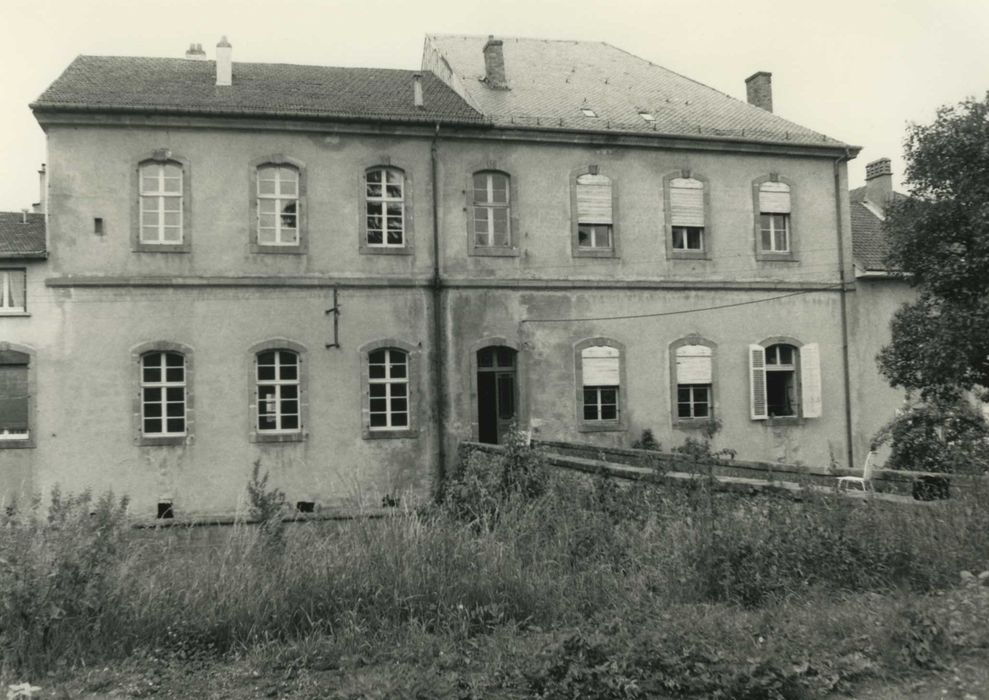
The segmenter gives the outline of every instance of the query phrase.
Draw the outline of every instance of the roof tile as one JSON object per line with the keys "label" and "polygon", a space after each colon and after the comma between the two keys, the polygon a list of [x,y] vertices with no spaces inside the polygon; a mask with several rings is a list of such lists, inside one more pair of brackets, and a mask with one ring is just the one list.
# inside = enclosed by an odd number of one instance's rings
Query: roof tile
{"label": "roof tile", "polygon": [[19,258],[46,257],[46,222],[45,215],[38,213],[0,212],[0,258]]}

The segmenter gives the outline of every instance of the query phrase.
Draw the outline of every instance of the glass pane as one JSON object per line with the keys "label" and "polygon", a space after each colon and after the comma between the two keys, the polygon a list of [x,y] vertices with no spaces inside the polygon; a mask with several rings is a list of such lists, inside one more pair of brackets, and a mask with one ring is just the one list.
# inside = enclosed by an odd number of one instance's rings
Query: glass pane
{"label": "glass pane", "polygon": [[284,416],[282,419],[282,429],[287,430],[297,430],[299,427],[299,420],[298,416]]}
{"label": "glass pane", "polygon": [[185,412],[185,407],[184,403],[178,402],[180,403],[168,403],[166,412],[167,416],[171,418],[180,417],[184,416]]}
{"label": "glass pane", "polygon": [[690,402],[690,386],[679,386],[677,389],[677,398],[678,402]]}
{"label": "glass pane", "polygon": [[494,221],[494,245],[505,246],[509,245],[509,238],[508,234],[509,230],[508,218],[509,214],[506,208],[493,209]]}
{"label": "glass pane", "polygon": [[169,402],[184,402],[184,387],[168,387],[166,390],[166,400]]}
{"label": "glass pane", "polygon": [[391,405],[391,410],[395,412],[407,412],[408,406],[408,400],[405,398],[397,398],[392,400]]}
{"label": "glass pane", "polygon": [[298,184],[293,172],[292,176],[282,180],[280,184],[280,194],[284,196],[293,197],[297,196],[298,190]]}
{"label": "glass pane", "polygon": [[293,380],[297,379],[298,375],[298,367],[295,365],[283,365],[280,369],[280,378],[283,380]]}
{"label": "glass pane", "polygon": [[163,432],[162,431],[161,427],[163,422],[159,419],[144,419],[144,434],[155,434]]}
{"label": "glass pane", "polygon": [[[585,420],[597,420],[597,408],[595,404],[589,404],[585,403],[583,412],[583,416]],[[586,402],[586,396],[585,399]]]}
{"label": "glass pane", "polygon": [[405,397],[407,394],[407,385],[403,383],[392,383],[391,386],[391,393],[393,397]]}
{"label": "glass pane", "polygon": [[398,413],[392,413],[392,425],[395,427],[404,427],[408,426],[408,414],[403,412]]}
{"label": "glass pane", "polygon": [[144,402],[160,402],[161,398],[161,389],[156,387],[145,387],[144,390]]}
{"label": "glass pane", "polygon": [[488,176],[482,173],[473,175],[474,201],[477,203],[488,203],[487,190],[487,180]]}
{"label": "glass pane", "polygon": [[369,245],[381,245],[383,242],[383,232],[380,230],[374,230],[369,227],[367,237],[367,241]]}
{"label": "glass pane", "polygon": [[163,210],[167,212],[181,212],[181,199],[174,197],[165,197],[161,199]]}
{"label": "glass pane", "polygon": [[162,408],[160,403],[146,403],[144,407],[144,416],[148,418],[156,418],[161,417],[162,413]]}
{"label": "glass pane", "polygon": [[264,381],[271,381],[275,379],[275,368],[272,366],[265,366],[259,365],[257,369],[257,375],[259,380]]}
{"label": "glass pane", "polygon": [[601,400],[602,404],[615,404],[617,397],[617,390],[612,388],[601,388],[600,390]]}
{"label": "glass pane", "polygon": [[498,406],[499,418],[505,420],[513,418],[515,414],[514,401],[514,376],[505,374],[498,374]]}
{"label": "glass pane", "polygon": [[376,184],[368,183],[367,188],[367,197],[372,198],[380,199],[382,195],[383,190],[381,184]]}
{"label": "glass pane", "polygon": [[262,195],[276,195],[276,184],[274,180],[270,179],[258,179],[258,192]]}
{"label": "glass pane", "polygon": [[165,212],[164,217],[163,223],[167,226],[173,227],[177,227],[181,224],[180,218],[181,216],[179,212]]}
{"label": "glass pane", "polygon": [[763,229],[761,233],[761,242],[762,250],[771,251],[772,249],[772,235],[771,231]]}
{"label": "glass pane", "polygon": [[390,185],[401,185],[404,180],[404,175],[397,170],[386,170],[387,176],[387,183]]}
{"label": "glass pane", "polygon": [[691,407],[689,403],[678,403],[677,408],[677,414],[679,418],[691,418]]}
{"label": "glass pane", "polygon": [[367,182],[370,184],[378,184],[382,182],[382,177],[383,171],[379,169],[380,170],[372,170],[367,173]]}
{"label": "glass pane", "polygon": [[780,364],[793,364],[794,356],[793,347],[789,345],[779,345],[777,348]]}
{"label": "glass pane", "polygon": [[601,420],[613,420],[617,419],[617,408],[615,405],[607,404],[603,404],[601,407]]}
{"label": "glass pane", "polygon": [[387,213],[390,217],[394,217],[401,218],[403,211],[403,204],[396,202],[390,202],[386,204],[387,208]]}
{"label": "glass pane", "polygon": [[275,214],[261,214],[259,217],[259,226],[261,229],[272,230],[276,227],[277,218]]}
{"label": "glass pane", "polygon": [[788,246],[787,237],[785,229],[775,231],[775,250],[780,251],[788,251]]}
{"label": "glass pane", "polygon": [[371,216],[380,217],[382,213],[382,204],[379,202],[367,202],[367,213],[370,219]]}
{"label": "glass pane", "polygon": [[385,397],[387,393],[387,385],[382,383],[378,383],[374,384],[369,384],[369,395],[374,398],[378,398]]}
{"label": "glass pane", "polygon": [[377,413],[385,412],[387,409],[387,400],[384,398],[371,398],[370,401],[370,411]]}
{"label": "glass pane", "polygon": [[141,189],[142,193],[155,192],[159,191],[159,182],[157,177],[144,175],[141,179]]}
{"label": "glass pane", "polygon": [[267,214],[273,215],[277,213],[277,200],[271,199],[263,199],[259,201],[259,211],[262,215]]}
{"label": "glass pane", "polygon": [[694,413],[695,417],[707,417],[708,413],[708,404],[703,402],[699,403],[696,403],[694,407]]}
{"label": "glass pane", "polygon": [[387,187],[387,196],[391,198],[400,199],[402,198],[402,190],[401,185],[395,185],[389,184]]}
{"label": "glass pane", "polygon": [[371,413],[369,422],[371,427],[387,427],[387,416],[383,413]]}
{"label": "glass pane", "polygon": [[386,360],[386,349],[381,349],[370,352],[368,357],[371,364],[385,364]]}
{"label": "glass pane", "polygon": [[163,228],[162,236],[162,240],[166,242],[175,243],[181,242],[181,229],[178,227],[169,227],[167,226]]}
{"label": "glass pane", "polygon": [[386,377],[386,369],[384,365],[374,364],[369,364],[369,378],[374,379],[382,379]]}
{"label": "glass pane", "polygon": [[591,231],[589,226],[585,225],[579,225],[578,230],[578,245],[581,247],[586,247],[590,246]]}
{"label": "glass pane", "polygon": [[152,366],[150,367],[146,365],[143,369],[143,382],[161,382],[161,372],[160,368]]}
{"label": "glass pane", "polygon": [[391,368],[391,374],[392,378],[400,379],[406,377],[406,364],[402,363],[393,364]]}
{"label": "glass pane", "polygon": [[495,349],[490,347],[478,351],[477,355],[479,367],[492,367],[494,364],[494,359]]}
{"label": "glass pane", "polygon": [[298,386],[293,384],[287,385],[281,385],[281,395],[283,399],[294,399],[298,398]]}
{"label": "glass pane", "polygon": [[299,406],[298,401],[293,399],[294,400],[283,400],[281,403],[281,411],[283,416],[288,415],[297,415]]}
{"label": "glass pane", "polygon": [[265,351],[257,354],[257,358],[258,364],[265,365],[271,365],[275,364],[275,351]]}
{"label": "glass pane", "polygon": [[387,236],[389,245],[402,245],[403,241],[403,235],[402,231],[395,231],[389,230]]}
{"label": "glass pane", "polygon": [[185,428],[184,423],[184,418],[168,418],[167,421],[167,432],[172,433],[183,433]]}
{"label": "glass pane", "polygon": [[400,233],[403,228],[403,222],[401,216],[393,217],[395,216],[389,216],[387,219],[387,226],[390,231],[396,231]]}
{"label": "glass pane", "polygon": [[492,203],[506,204],[508,201],[508,179],[506,176],[498,174],[494,174],[491,176],[492,180]]}
{"label": "glass pane", "polygon": [[690,249],[697,250],[702,250],[702,229],[698,227],[694,227],[689,229],[688,230],[688,237],[687,244]]}
{"label": "glass pane", "polygon": [[501,346],[496,349],[496,358],[498,366],[507,368],[514,367],[515,355],[515,351],[510,348]]}

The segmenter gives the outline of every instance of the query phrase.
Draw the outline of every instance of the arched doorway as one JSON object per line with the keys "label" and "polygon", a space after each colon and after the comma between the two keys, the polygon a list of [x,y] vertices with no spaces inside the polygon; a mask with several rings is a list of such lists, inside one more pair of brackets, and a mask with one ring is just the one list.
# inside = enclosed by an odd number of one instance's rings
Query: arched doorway
{"label": "arched doorway", "polygon": [[502,442],[510,427],[517,417],[518,403],[517,350],[506,346],[488,346],[477,351],[476,361],[477,371],[476,383],[477,395],[478,440],[484,443],[497,444]]}

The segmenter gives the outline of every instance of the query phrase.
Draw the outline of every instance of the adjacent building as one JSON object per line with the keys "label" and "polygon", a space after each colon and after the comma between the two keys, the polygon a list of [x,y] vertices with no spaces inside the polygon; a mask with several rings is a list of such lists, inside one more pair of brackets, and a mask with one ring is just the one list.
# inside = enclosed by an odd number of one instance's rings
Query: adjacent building
{"label": "adjacent building", "polygon": [[453,465],[456,445],[463,440],[499,441],[513,423],[547,439],[627,446],[647,428],[669,447],[718,421],[717,445],[734,447],[742,458],[824,466],[858,461],[868,447],[868,428],[855,424],[856,412],[877,413],[860,378],[871,371],[849,338],[875,320],[853,309],[864,283],[856,274],[846,163],[858,149],[773,115],[770,73],[749,77],[747,104],[604,43],[428,35],[420,71],[238,63],[224,40],[211,61],[196,47],[180,59],[79,56],[32,106],[48,142],[47,244],[24,270],[27,307],[19,318],[0,318],[2,351],[29,386],[28,398],[0,415],[27,415],[26,429],[9,422],[0,449],[5,491],[107,489],[129,493],[137,514],[217,515],[243,508],[246,481],[256,460],[301,509],[424,499]]}

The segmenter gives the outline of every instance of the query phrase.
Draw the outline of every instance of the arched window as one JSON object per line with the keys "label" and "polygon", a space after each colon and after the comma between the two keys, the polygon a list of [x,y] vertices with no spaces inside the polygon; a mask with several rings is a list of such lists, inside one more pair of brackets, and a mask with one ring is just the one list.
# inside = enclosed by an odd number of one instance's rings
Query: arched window
{"label": "arched window", "polygon": [[185,436],[187,431],[187,391],[186,358],[181,352],[152,351],[141,355],[141,435],[145,438],[178,437]]}
{"label": "arched window", "polygon": [[815,343],[799,344],[794,341],[782,339],[772,339],[761,344],[749,346],[750,362],[751,413],[752,419],[782,418],[813,418],[822,416],[822,393],[819,346]]}
{"label": "arched window", "polygon": [[625,426],[625,412],[623,348],[618,342],[604,338],[591,338],[575,345],[575,361],[577,365],[578,413],[580,429],[586,431],[609,430],[623,430]]}
{"label": "arched window", "polygon": [[416,364],[418,353],[413,346],[398,339],[390,338],[370,343],[360,348],[363,366],[361,378],[363,403],[362,411],[363,437],[367,439],[413,437],[416,433]]}
{"label": "arched window", "polygon": [[471,201],[473,228],[473,246],[477,248],[507,248],[512,246],[511,215],[511,191],[509,175],[503,172],[493,171],[475,172],[472,178]]}
{"label": "arched window", "polygon": [[257,169],[257,245],[262,246],[298,246],[300,241],[300,174],[296,167],[286,164],[262,164]]}
{"label": "arched window", "polygon": [[184,241],[184,193],[185,189],[182,163],[172,160],[146,161],[139,165],[139,243],[146,245],[182,245]]}
{"label": "arched window", "polygon": [[365,225],[366,245],[373,248],[403,248],[406,244],[406,208],[405,175],[401,170],[391,167],[374,167],[367,171],[365,177]]}
{"label": "arched window", "polygon": [[259,434],[292,434],[299,433],[302,427],[300,393],[300,354],[290,349],[278,348],[265,350],[255,355],[256,384],[256,429]]}

